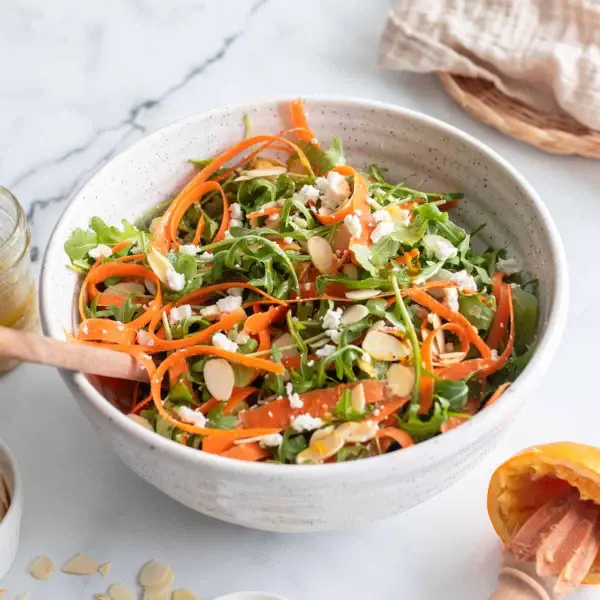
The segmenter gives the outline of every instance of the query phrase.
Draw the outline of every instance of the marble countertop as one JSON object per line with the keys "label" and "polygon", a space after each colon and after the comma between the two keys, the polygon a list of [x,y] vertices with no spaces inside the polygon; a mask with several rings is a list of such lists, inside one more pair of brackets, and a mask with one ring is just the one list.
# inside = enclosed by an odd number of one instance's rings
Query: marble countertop
{"label": "marble countertop", "polygon": [[[595,341],[591,316],[600,288],[598,245],[600,170],[596,161],[546,155],[472,120],[446,96],[434,77],[384,72],[376,69],[376,49],[390,0],[308,0],[295,4],[273,0],[130,0],[84,3],[73,0],[17,0],[3,7],[0,25],[0,181],[14,192],[26,209],[33,234],[33,255],[36,271],[52,228],[72,193],[97,169],[127,145],[151,131],[182,116],[226,103],[283,95],[319,93],[368,97],[415,109],[444,120],[481,139],[513,163],[537,189],[556,220],[565,242],[571,273],[571,307],[568,327],[552,367],[504,440],[487,459],[451,489],[406,514],[356,530],[327,534],[290,536],[252,531],[210,520],[175,503],[130,473],[88,425],[54,370],[23,366],[0,380],[0,435],[15,451],[23,472],[26,503],[20,550],[15,565],[0,587],[10,588],[11,598],[29,589],[32,599],[81,600],[105,589],[108,580],[57,576],[48,583],[33,581],[26,573],[27,564],[38,554],[46,554],[60,564],[81,550],[114,565],[110,580],[133,585],[138,568],[151,557],[167,560],[175,569],[177,585],[191,588],[204,600],[236,590],[259,589],[281,594],[291,600],[484,598],[493,586],[500,548],[486,516],[485,491],[493,468],[511,454],[529,444],[567,438],[597,444],[600,403],[586,384],[595,370]],[[588,589],[579,598],[595,597]]]}

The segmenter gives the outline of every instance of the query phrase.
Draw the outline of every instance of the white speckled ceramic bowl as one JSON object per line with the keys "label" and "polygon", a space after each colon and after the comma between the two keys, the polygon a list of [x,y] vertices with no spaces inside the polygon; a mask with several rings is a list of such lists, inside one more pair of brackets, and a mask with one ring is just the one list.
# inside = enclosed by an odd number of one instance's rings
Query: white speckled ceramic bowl
{"label": "white speckled ceramic bowl", "polygon": [[[239,462],[185,448],[140,427],[117,410],[83,374],[62,373],[84,414],[132,470],[165,493],[193,509],[216,518],[254,528],[285,532],[303,532],[341,528],[397,514],[430,498],[458,480],[493,447],[527,398],[527,392],[549,363],[564,328],[567,306],[567,276],[562,246],[555,225],[534,190],[512,166],[480,142],[446,124],[414,112],[371,101],[312,98],[305,101],[310,123],[320,140],[327,143],[335,134],[342,138],[350,164],[363,167],[374,161],[389,168],[392,179],[432,190],[464,191],[467,196],[455,214],[470,229],[487,222],[483,235],[487,243],[506,247],[538,279],[541,302],[540,338],[535,355],[519,379],[498,402],[458,429],[409,449],[362,461],[316,466],[297,466]],[[289,126],[286,109],[289,99],[215,110],[174,123],[137,142],[100,170],[75,196],[56,227],[45,255],[41,280],[41,316],[46,333],[60,340],[73,325],[74,302],[79,282],[75,274],[67,269],[63,243],[75,227],[86,227],[94,214],[114,224],[124,217],[131,219],[178,191],[194,172],[187,158],[211,156],[244,136],[242,116],[249,113],[256,132],[275,133]]]}

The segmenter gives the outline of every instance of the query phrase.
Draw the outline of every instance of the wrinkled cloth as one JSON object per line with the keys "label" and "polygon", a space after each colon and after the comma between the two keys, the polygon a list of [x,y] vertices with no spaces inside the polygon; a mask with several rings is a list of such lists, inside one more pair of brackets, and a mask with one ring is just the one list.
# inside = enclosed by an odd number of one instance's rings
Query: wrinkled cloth
{"label": "wrinkled cloth", "polygon": [[600,0],[397,0],[382,35],[379,60],[381,67],[418,72],[444,72],[489,80],[504,94],[540,111],[551,113],[565,112],[590,128],[600,130]]}

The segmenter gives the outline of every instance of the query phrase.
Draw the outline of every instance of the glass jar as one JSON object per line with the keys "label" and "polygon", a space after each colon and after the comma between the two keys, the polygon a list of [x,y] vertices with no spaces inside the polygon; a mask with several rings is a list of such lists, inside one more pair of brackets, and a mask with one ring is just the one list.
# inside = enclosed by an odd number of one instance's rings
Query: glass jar
{"label": "glass jar", "polygon": [[[35,287],[32,276],[30,258],[30,234],[24,212],[14,196],[6,189],[0,186],[0,326],[29,331],[35,331],[38,327],[38,314]],[[0,357],[0,373],[7,371],[16,366],[18,362],[14,360]]]}

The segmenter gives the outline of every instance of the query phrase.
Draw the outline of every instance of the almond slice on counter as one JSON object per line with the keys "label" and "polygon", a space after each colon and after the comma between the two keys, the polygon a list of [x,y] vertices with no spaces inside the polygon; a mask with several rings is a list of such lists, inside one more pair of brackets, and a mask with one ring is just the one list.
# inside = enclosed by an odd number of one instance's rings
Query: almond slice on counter
{"label": "almond slice on counter", "polygon": [[378,296],[381,294],[381,290],[369,289],[359,289],[351,291],[345,293],[345,297],[349,299],[356,300],[363,300],[373,298]]}
{"label": "almond slice on counter", "polygon": [[97,600],[111,600],[110,596],[107,594],[103,593],[99,593],[94,595],[94,599]]}
{"label": "almond slice on counter", "polygon": [[226,401],[230,399],[233,390],[235,379],[235,375],[232,367],[228,361],[224,359],[219,358],[207,360],[203,372],[206,386],[210,394],[218,401]]}
{"label": "almond slice on counter", "polygon": [[108,594],[111,600],[136,600],[136,596],[131,590],[131,589],[121,584],[113,584],[108,590]]}
{"label": "almond slice on counter", "polygon": [[329,243],[326,239],[319,236],[314,236],[308,239],[307,246],[308,252],[314,265],[320,273],[330,275],[336,274],[337,270],[335,267],[337,260],[335,255]]}
{"label": "almond slice on counter", "polygon": [[173,571],[169,570],[168,574],[164,580],[154,586],[146,587],[144,593],[143,600],[162,600],[162,597],[169,594],[172,588],[173,583],[175,578]]}
{"label": "almond slice on counter", "polygon": [[369,314],[369,310],[363,305],[353,305],[345,310],[342,317],[340,321],[341,325],[348,325],[356,323],[363,320]]}
{"label": "almond slice on counter", "polygon": [[108,562],[104,563],[99,566],[98,571],[103,577],[108,577],[112,564],[113,563]]}
{"label": "almond slice on counter", "polygon": [[87,576],[95,574],[98,569],[98,565],[94,559],[85,554],[78,554],[61,569],[62,572],[66,574],[82,576]]}
{"label": "almond slice on counter", "polygon": [[174,591],[172,595],[171,600],[198,600],[196,595],[188,589],[179,589]]}
{"label": "almond slice on counter", "polygon": [[39,556],[33,562],[29,569],[29,573],[36,579],[40,580],[45,581],[49,580],[55,571],[55,565],[51,559],[45,556]]}
{"label": "almond slice on counter", "polygon": [[8,484],[4,475],[0,474],[0,504],[8,511],[10,504],[10,496]]}
{"label": "almond slice on counter", "polygon": [[388,369],[386,377],[389,391],[393,395],[403,397],[409,395],[413,390],[415,379],[414,369],[403,365],[399,363],[393,363]]}
{"label": "almond slice on counter", "polygon": [[24,593],[18,596],[16,600],[29,600],[30,596],[30,593],[28,592],[24,592]]}
{"label": "almond slice on counter", "polygon": [[172,567],[166,563],[152,560],[143,568],[140,574],[140,582],[143,587],[150,587],[158,585],[167,579]]}

